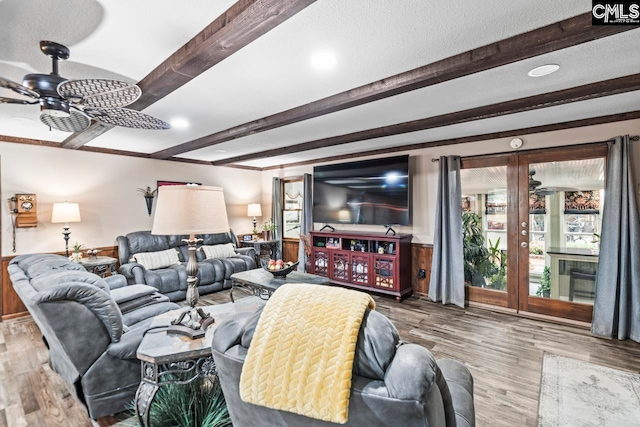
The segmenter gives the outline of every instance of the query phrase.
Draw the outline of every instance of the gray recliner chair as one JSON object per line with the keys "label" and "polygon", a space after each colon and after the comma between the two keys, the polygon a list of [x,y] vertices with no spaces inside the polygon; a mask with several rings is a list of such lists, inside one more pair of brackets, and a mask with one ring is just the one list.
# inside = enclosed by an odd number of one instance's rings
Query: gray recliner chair
{"label": "gray recliner chair", "polygon": [[[472,375],[464,365],[454,360],[441,360],[437,362],[426,348],[413,344],[401,343],[396,329],[389,319],[377,312],[367,310],[359,333],[354,364],[347,426],[440,427],[475,427],[475,418]],[[240,375],[262,309],[253,314],[240,315],[219,325],[213,337],[212,350],[218,373],[233,424],[244,427],[275,426],[289,426],[322,427],[339,425],[302,416],[294,413],[276,410],[243,402],[239,393]]]}
{"label": "gray recliner chair", "polygon": [[158,293],[154,288],[144,285],[128,285],[123,275],[110,276],[105,279],[87,271],[79,264],[58,255],[48,254],[19,255],[10,262],[8,271],[15,290],[29,311],[40,330],[48,348],[50,365],[75,391],[78,398],[87,408],[90,416],[94,419],[126,410],[134,397],[140,381],[140,362],[136,356],[138,346],[156,315],[180,308],[165,296]]}

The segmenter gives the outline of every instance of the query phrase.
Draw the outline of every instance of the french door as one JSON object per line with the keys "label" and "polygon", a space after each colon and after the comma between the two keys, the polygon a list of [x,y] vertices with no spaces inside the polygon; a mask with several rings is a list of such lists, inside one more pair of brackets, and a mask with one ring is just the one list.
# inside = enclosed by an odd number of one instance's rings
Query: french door
{"label": "french door", "polygon": [[513,154],[462,159],[461,173],[465,267],[465,278],[468,300],[526,312],[565,318],[587,322],[591,321],[599,247],[600,215],[604,201],[604,181],[607,147],[605,143],[531,151]]}

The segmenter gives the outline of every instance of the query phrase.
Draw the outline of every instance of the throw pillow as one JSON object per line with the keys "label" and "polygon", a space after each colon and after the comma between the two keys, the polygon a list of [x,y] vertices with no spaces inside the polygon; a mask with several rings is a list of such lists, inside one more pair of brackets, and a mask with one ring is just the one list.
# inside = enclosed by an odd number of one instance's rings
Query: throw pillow
{"label": "throw pillow", "polygon": [[168,267],[172,265],[181,264],[176,249],[168,249],[168,250],[153,252],[140,253],[133,255],[135,261],[150,270]]}
{"label": "throw pillow", "polygon": [[207,259],[222,258],[235,257],[239,255],[234,251],[234,247],[232,243],[227,244],[211,245],[206,245],[200,246],[205,255]]}

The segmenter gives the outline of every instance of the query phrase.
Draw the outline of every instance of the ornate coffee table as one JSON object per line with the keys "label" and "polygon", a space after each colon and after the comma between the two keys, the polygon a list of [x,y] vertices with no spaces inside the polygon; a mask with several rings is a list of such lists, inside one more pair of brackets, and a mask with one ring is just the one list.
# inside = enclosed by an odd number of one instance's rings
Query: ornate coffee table
{"label": "ornate coffee table", "polygon": [[281,286],[287,283],[304,283],[322,285],[329,285],[330,281],[327,277],[319,276],[307,273],[293,271],[284,278],[274,276],[262,268],[255,269],[231,274],[232,286],[230,294],[232,302],[234,302],[233,293],[234,288],[239,287],[245,287],[251,290],[253,295],[266,300]]}
{"label": "ornate coffee table", "polygon": [[137,350],[137,358],[141,361],[142,379],[135,398],[135,408],[139,423],[143,426],[149,426],[149,413],[152,401],[161,386],[172,383],[187,384],[197,379],[216,374],[216,368],[211,353],[211,345],[214,332],[220,323],[238,313],[255,311],[266,303],[262,300],[253,296],[239,300],[236,304],[229,303],[212,306],[200,307],[215,318],[215,322],[207,328],[205,337],[192,340],[184,336],[172,334],[168,335],[162,327],[170,325],[171,321],[179,314],[180,310],[174,310],[163,314],[155,318]]}

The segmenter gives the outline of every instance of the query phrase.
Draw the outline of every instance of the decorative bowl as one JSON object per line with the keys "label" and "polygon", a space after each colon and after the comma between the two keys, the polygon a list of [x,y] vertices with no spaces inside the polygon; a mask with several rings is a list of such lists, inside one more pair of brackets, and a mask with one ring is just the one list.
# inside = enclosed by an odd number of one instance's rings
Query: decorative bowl
{"label": "decorative bowl", "polygon": [[287,274],[291,273],[294,269],[298,266],[299,262],[296,262],[288,267],[277,270],[269,270],[268,267],[268,260],[262,259],[261,261],[262,267],[264,270],[270,273],[275,277],[285,278]]}

